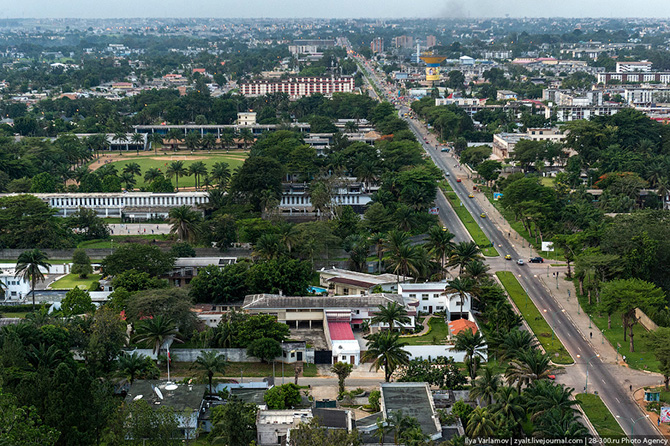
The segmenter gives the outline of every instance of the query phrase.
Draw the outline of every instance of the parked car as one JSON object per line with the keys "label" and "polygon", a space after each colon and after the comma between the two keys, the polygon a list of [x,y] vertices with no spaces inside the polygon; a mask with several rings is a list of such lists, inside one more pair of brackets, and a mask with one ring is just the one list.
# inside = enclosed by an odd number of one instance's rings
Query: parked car
{"label": "parked car", "polygon": [[530,263],[542,263],[544,262],[543,258],[538,256],[539,257],[534,257],[530,259],[529,260]]}
{"label": "parked car", "polygon": [[524,265],[524,260],[522,259],[518,259],[517,262],[518,265]]}

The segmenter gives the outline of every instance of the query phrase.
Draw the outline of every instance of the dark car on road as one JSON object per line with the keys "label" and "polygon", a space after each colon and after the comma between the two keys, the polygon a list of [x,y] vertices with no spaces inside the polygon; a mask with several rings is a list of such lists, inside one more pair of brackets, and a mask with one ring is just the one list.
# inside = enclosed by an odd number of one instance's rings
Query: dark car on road
{"label": "dark car on road", "polygon": [[528,260],[530,261],[528,262],[533,263],[544,263],[544,261],[542,257],[534,257]]}

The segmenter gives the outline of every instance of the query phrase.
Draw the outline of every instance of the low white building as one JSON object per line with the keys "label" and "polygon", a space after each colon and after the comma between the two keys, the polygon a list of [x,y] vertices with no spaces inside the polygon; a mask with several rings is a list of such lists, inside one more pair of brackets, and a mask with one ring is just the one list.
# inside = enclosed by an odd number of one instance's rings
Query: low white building
{"label": "low white building", "polygon": [[3,285],[4,291],[3,299],[6,301],[20,301],[31,292],[31,286],[30,282],[20,277],[15,277],[15,268],[10,268],[2,267],[2,272],[0,272],[0,281]]}
{"label": "low white building", "polygon": [[463,303],[462,309],[460,296],[456,293],[452,293],[448,295],[444,294],[447,284],[444,282],[428,282],[426,283],[404,283],[400,284],[399,294],[407,301],[418,300],[418,304],[417,311],[430,314],[438,312],[445,312],[449,320],[461,317],[461,312],[464,313],[463,317],[467,319],[471,309],[471,297],[468,296]]}
{"label": "low white building", "polygon": [[292,409],[288,410],[262,410],[258,412],[256,421],[257,433],[257,444],[261,446],[270,445],[282,445],[287,444],[287,438],[289,430],[293,428],[297,428],[301,423],[308,423],[313,417],[311,409]]}
{"label": "low white building", "polygon": [[320,285],[328,289],[330,294],[339,295],[369,295],[375,287],[380,286],[383,292],[397,292],[397,282],[405,283],[414,279],[411,277],[399,277],[393,274],[371,274],[353,271],[333,267],[328,269],[322,269],[319,271],[320,279]]}

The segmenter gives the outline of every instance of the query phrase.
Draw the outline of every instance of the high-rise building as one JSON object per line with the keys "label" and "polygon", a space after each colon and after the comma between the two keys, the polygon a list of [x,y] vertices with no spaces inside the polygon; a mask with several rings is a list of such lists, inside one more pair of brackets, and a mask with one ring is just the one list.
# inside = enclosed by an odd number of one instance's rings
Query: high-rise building
{"label": "high-rise building", "polygon": [[380,53],[384,51],[384,42],[383,38],[380,37],[374,38],[371,43],[371,49],[372,53]]}
{"label": "high-rise building", "polygon": [[437,43],[436,39],[436,36],[432,35],[428,35],[426,39],[426,47],[429,48],[435,47]]}
{"label": "high-rise building", "polygon": [[402,36],[394,37],[392,40],[392,44],[397,48],[410,48],[414,46],[414,42],[413,37],[404,35]]}
{"label": "high-rise building", "polygon": [[240,92],[246,96],[262,96],[266,94],[279,93],[286,93],[289,97],[294,98],[309,96],[316,93],[326,96],[330,96],[334,93],[339,92],[348,93],[354,91],[355,83],[352,76],[330,77],[295,77],[277,80],[267,79],[254,80],[240,85]]}

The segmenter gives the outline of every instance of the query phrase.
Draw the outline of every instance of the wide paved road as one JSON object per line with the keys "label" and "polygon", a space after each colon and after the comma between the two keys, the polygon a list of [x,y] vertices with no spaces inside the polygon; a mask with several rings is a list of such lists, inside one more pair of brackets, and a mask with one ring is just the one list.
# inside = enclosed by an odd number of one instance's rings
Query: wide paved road
{"label": "wide paved road", "polygon": [[[581,334],[568,315],[562,309],[560,305],[532,274],[527,265],[519,266],[514,262],[510,267],[540,311],[552,315],[547,322],[555,327],[556,334],[576,361],[575,367],[586,377],[587,360],[597,355],[588,341]],[[638,420],[635,425],[635,436],[652,437],[659,437],[658,432],[648,419],[638,419],[644,415],[630,396],[630,392],[622,387],[598,358],[594,358],[589,367],[589,392],[597,391],[607,406],[617,419],[626,433],[630,435],[633,422]],[[457,172],[453,169],[454,162],[424,142],[425,129],[413,121],[408,120],[410,127],[438,167],[451,175],[447,179],[465,207],[479,222],[480,226],[502,255],[509,254],[514,258],[528,259],[527,252],[511,241],[499,229],[490,218],[479,218],[483,211],[476,201],[468,198],[469,192],[462,183],[457,183],[455,179]],[[576,389],[574,393],[581,393],[584,389]],[[401,108],[401,112],[408,111]]]}

